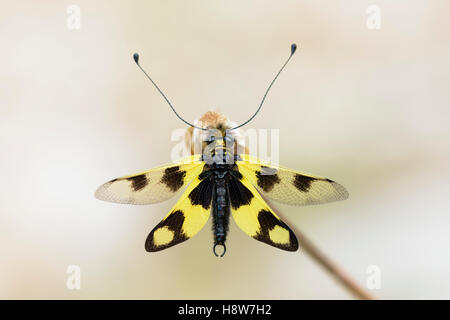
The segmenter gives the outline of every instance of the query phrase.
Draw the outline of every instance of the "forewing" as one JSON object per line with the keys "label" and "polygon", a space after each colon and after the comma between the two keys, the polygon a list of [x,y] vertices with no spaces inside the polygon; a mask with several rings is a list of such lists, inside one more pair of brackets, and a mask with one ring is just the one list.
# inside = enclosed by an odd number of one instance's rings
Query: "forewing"
{"label": "forewing", "polygon": [[187,240],[199,232],[208,220],[211,211],[211,207],[213,188],[213,183],[208,179],[201,180],[201,177],[196,177],[186,190],[167,216],[154,228],[148,236],[145,245],[146,251],[150,252],[159,251],[170,247]]}
{"label": "forewing", "polygon": [[136,174],[115,179],[108,182],[99,187],[95,193],[95,197],[101,200],[118,203],[131,204],[149,204],[167,200],[176,194],[179,190],[183,188],[197,176],[202,172],[205,163],[200,160],[200,155],[195,155],[182,160],[177,163],[156,168]]}
{"label": "forewing", "polygon": [[246,177],[260,192],[269,198],[290,205],[305,205],[325,203],[335,201],[344,200],[348,198],[348,192],[343,186],[329,179],[305,174],[290,169],[262,164],[257,158],[247,155],[240,155],[241,159],[237,163],[240,173]]}
{"label": "forewing", "polygon": [[296,251],[298,248],[298,242],[294,234],[288,226],[278,217],[261,197],[258,192],[244,176],[238,174],[229,181],[229,191],[232,214],[234,220],[241,230],[251,237],[257,240],[286,251]]}

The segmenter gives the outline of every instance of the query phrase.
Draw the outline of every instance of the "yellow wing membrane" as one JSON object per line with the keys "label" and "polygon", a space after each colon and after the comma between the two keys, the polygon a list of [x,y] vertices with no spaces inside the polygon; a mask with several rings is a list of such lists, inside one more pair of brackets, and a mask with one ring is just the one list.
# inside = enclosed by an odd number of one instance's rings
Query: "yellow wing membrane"
{"label": "yellow wing membrane", "polygon": [[166,200],[175,195],[179,190],[183,188],[197,176],[202,172],[205,163],[200,160],[201,155],[195,155],[184,159],[175,164],[163,166],[133,175],[122,177],[109,181],[98,188],[95,194],[96,198],[106,201],[111,202],[129,204],[150,204]]}
{"label": "yellow wing membrane", "polygon": [[286,251],[296,251],[298,248],[298,242],[294,234],[290,229],[272,210],[262,198],[257,191],[245,177],[241,175],[239,178],[234,178],[230,180],[229,188],[230,202],[233,219],[240,228],[249,236],[257,240]]}
{"label": "yellow wing membrane", "polygon": [[196,177],[186,190],[167,216],[154,228],[148,236],[145,245],[146,251],[151,252],[162,250],[187,240],[199,232],[206,223],[210,215],[213,186],[210,180],[203,180],[199,177]]}
{"label": "yellow wing membrane", "polygon": [[343,186],[329,179],[305,174],[289,169],[264,164],[257,158],[246,154],[240,155],[241,159],[237,164],[240,173],[246,177],[261,193],[271,199],[290,205],[305,205],[325,203],[335,201],[344,200],[348,198],[348,192]]}

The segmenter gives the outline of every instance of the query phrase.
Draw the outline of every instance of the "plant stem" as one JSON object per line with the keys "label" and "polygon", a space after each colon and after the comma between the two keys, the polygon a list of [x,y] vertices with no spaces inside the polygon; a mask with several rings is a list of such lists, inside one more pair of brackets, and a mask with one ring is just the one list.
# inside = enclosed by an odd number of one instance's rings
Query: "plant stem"
{"label": "plant stem", "polygon": [[301,232],[296,228],[291,226],[292,231],[295,233],[299,241],[300,246],[302,250],[306,252],[320,265],[328,272],[332,275],[352,294],[359,299],[370,300],[374,300],[375,298],[363,288],[347,273],[339,266],[334,262],[326,255],[309,239]]}
{"label": "plant stem", "polygon": [[[333,261],[322,251],[302,232],[295,227],[289,226],[295,234],[299,242],[301,254],[303,251],[307,253],[320,265],[329,273],[336,279],[340,282],[342,286],[358,299],[369,300],[373,300],[377,299],[355,281],[352,277]],[[270,205],[274,210],[274,207],[271,203]],[[286,221],[285,218],[281,220]],[[264,199],[268,202],[266,198]]]}

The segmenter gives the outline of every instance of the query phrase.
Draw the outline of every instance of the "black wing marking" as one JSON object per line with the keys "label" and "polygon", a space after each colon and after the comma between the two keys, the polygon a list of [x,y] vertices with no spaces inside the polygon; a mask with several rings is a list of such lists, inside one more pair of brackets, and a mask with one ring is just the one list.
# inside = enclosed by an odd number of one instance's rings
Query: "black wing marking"
{"label": "black wing marking", "polygon": [[237,175],[229,180],[229,190],[230,200],[233,218],[237,225],[248,235],[257,240],[286,251],[296,251],[298,248],[298,242],[293,232],[272,210],[262,198],[257,191],[246,178],[241,175]]}
{"label": "black wing marking", "polygon": [[210,179],[202,179],[198,176],[189,186],[167,216],[151,231],[147,238],[145,245],[145,249],[150,252],[159,251],[168,248],[191,238],[201,230],[209,218],[212,200],[213,184]]}
{"label": "black wing marking", "polygon": [[132,204],[149,204],[167,200],[188,184],[197,176],[202,172],[205,162],[199,161],[200,156],[196,155],[183,160],[179,163],[156,168],[140,173],[115,179],[108,182],[99,187],[95,194],[96,198],[106,201],[119,203]]}
{"label": "black wing marking", "polygon": [[329,179],[305,174],[289,169],[263,164],[256,158],[248,155],[241,155],[241,161],[237,161],[237,165],[241,174],[245,176],[261,193],[271,199],[284,203],[292,205],[304,205],[325,203],[335,201],[344,200],[348,198],[348,192],[343,186]]}

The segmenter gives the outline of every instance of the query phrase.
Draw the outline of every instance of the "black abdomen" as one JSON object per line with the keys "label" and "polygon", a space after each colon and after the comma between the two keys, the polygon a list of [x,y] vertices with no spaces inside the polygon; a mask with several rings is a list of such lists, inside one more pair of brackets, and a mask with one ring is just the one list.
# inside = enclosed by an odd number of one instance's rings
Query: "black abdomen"
{"label": "black abdomen", "polygon": [[213,248],[215,256],[219,256],[216,250],[216,246],[220,245],[223,246],[223,252],[220,256],[224,255],[226,250],[225,243],[228,230],[230,210],[229,197],[227,188],[226,179],[227,172],[225,171],[219,172],[214,173],[215,186],[214,189],[213,223],[214,241],[214,248]]}

